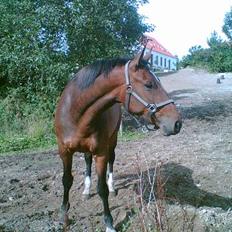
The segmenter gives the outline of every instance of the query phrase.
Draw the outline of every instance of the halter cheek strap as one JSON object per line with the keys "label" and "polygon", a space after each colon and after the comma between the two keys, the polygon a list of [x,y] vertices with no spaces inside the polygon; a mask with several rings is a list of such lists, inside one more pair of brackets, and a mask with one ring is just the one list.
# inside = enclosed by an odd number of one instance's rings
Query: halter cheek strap
{"label": "halter cheek strap", "polygon": [[160,108],[161,108],[169,104],[174,104],[174,100],[170,99],[167,100],[159,103],[149,103],[147,102],[142,98],[134,91],[132,86],[130,82],[129,73],[129,68],[130,60],[126,63],[124,73],[125,74],[126,88],[126,96],[125,107],[128,112],[129,112],[129,108],[131,96],[134,96],[136,99],[137,100],[147,108],[149,112],[153,114],[154,113]]}

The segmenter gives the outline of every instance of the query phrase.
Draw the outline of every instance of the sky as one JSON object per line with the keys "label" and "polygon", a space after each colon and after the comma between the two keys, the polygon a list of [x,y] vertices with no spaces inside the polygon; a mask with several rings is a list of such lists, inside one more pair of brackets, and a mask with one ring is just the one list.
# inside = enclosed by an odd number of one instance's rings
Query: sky
{"label": "sky", "polygon": [[232,6],[232,0],[150,0],[150,2],[139,9],[139,13],[148,18],[144,21],[153,24],[155,28],[154,32],[148,34],[153,36],[168,50],[174,55],[178,55],[179,59],[188,54],[189,48],[196,45],[200,45],[205,48],[207,47],[207,38],[210,38],[212,32],[216,31],[222,39],[226,39],[226,37],[222,31],[223,22],[224,22],[225,13],[229,11]]}

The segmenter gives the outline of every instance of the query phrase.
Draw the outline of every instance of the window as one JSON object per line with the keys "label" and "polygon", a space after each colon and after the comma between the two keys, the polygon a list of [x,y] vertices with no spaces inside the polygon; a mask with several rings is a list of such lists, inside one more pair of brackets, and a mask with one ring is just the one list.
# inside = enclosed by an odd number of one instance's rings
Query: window
{"label": "window", "polygon": [[167,65],[166,62],[166,58],[164,58],[164,65],[165,69]]}
{"label": "window", "polygon": [[150,57],[151,63],[152,66],[153,64],[153,54],[151,54],[151,59]]}
{"label": "window", "polygon": [[158,55],[156,55],[155,64],[158,65]]}
{"label": "window", "polygon": [[163,66],[163,59],[164,58],[160,57],[160,66]]}

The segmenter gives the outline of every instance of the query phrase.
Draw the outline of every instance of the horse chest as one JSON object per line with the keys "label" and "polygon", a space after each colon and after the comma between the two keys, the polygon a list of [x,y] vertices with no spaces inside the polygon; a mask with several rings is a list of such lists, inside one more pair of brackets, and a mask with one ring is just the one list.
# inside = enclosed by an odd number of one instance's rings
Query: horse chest
{"label": "horse chest", "polygon": [[76,143],[76,150],[80,152],[91,152],[89,153],[95,154],[101,151],[101,147],[100,144],[101,144],[98,137],[94,135],[92,135],[86,138],[82,138],[77,140]]}

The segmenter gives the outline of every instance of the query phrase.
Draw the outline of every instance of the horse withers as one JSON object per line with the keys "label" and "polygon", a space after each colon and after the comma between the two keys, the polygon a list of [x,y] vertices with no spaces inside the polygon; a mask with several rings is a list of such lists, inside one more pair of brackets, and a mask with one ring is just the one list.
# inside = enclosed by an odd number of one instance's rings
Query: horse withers
{"label": "horse withers", "polygon": [[[132,59],[123,59],[101,60],[82,68],[68,84],[63,92],[57,107],[55,118],[55,127],[60,156],[63,162],[63,178],[62,178],[64,190],[62,206],[62,216],[64,224],[64,229],[68,227],[69,191],[73,182],[73,177],[71,173],[72,167],[73,154],[77,151],[85,154],[86,167],[85,188],[83,194],[89,197],[89,191],[91,183],[91,169],[92,157],[95,161],[96,171],[98,178],[97,191],[103,203],[104,213],[104,222],[106,226],[106,231],[110,232],[114,232],[113,221],[110,211],[108,201],[109,192],[115,192],[113,182],[113,165],[115,157],[115,149],[117,142],[117,135],[119,128],[121,117],[121,105],[122,103],[128,112],[142,117],[155,127],[160,129],[165,136],[178,134],[182,124],[180,115],[176,108],[174,102],[163,88],[160,82],[149,70],[147,63],[150,54],[144,56],[145,46],[143,51]],[[107,168],[107,164],[109,164],[109,179],[106,178]]]}

